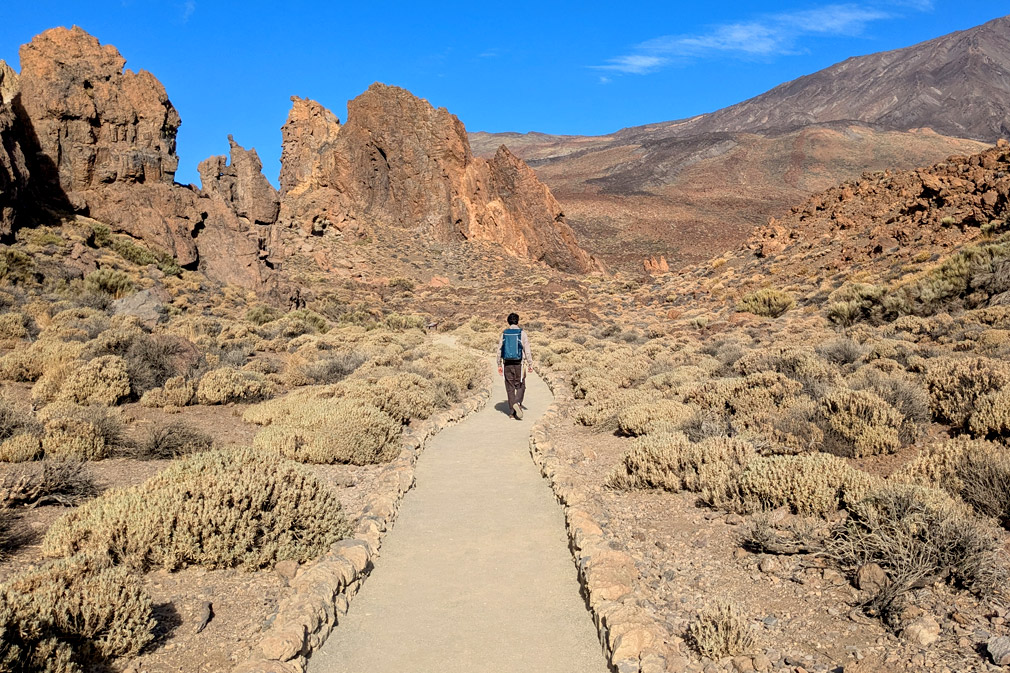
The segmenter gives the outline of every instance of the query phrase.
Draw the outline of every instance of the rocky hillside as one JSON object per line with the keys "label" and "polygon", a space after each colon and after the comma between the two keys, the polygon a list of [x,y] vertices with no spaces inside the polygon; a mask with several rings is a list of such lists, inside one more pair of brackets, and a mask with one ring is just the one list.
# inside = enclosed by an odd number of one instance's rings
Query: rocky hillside
{"label": "rocky hillside", "polygon": [[263,176],[258,155],[231,140],[230,157],[212,157],[199,164],[203,189],[176,184],[175,137],[181,121],[160,82],[151,73],[124,70],[125,60],[118,51],[75,27],[51,29],[20,49],[21,74],[0,63],[0,226],[8,235],[16,226],[73,214],[88,216],[173,256],[182,267],[202,270],[208,277],[282,298],[290,293],[275,270],[295,253],[312,252],[315,238],[340,237],[351,226],[360,245],[390,226],[410,232],[419,243],[461,246],[467,240],[494,242],[510,254],[575,273],[597,269],[597,262],[578,247],[558,203],[524,163],[503,149],[492,160],[474,159],[460,120],[399,89],[377,85],[350,104],[351,118],[345,128],[317,104],[297,99],[286,129],[281,194]]}
{"label": "rocky hillside", "polygon": [[[1010,16],[903,49],[850,59],[826,69],[784,84],[748,101],[695,118],[630,128],[598,138],[485,133],[473,139],[479,155],[503,142],[531,164],[563,203],[580,239],[612,266],[639,267],[643,258],[664,253],[676,266],[707,258],[744,241],[751,230],[798,200],[838,182],[858,177],[862,172],[932,164],[948,156],[979,151],[983,146],[970,140],[993,142],[1010,128]],[[599,240],[620,243],[594,248]]]}

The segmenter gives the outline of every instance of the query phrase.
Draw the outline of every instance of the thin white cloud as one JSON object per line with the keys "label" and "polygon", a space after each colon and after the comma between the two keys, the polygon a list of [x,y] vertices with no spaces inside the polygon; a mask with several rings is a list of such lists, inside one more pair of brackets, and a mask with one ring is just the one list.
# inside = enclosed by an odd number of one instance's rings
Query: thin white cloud
{"label": "thin white cloud", "polygon": [[182,6],[182,21],[185,22],[189,20],[196,10],[197,5],[196,0],[186,0]]}
{"label": "thin white cloud", "polygon": [[[720,56],[743,58],[766,58],[803,52],[801,41],[809,36],[858,36],[864,33],[870,23],[897,16],[893,12],[876,5],[846,3],[828,5],[792,12],[766,15],[749,21],[716,25],[704,33],[661,36],[639,44],[630,53],[619,56],[593,68],[631,74],[644,74],[653,72],[673,62],[685,59]],[[932,8],[932,0],[894,0],[888,5],[910,7],[923,12]]]}

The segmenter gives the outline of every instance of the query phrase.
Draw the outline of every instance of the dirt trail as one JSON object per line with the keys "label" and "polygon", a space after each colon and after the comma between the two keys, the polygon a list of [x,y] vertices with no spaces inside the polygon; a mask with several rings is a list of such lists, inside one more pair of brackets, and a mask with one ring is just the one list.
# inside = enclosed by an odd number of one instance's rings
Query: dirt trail
{"label": "dirt trail", "polygon": [[[394,527],[387,535],[375,569],[326,643],[309,661],[308,673],[416,672],[421,673],[483,672],[604,673],[608,670],[591,619],[583,603],[567,543],[562,512],[528,455],[529,430],[551,402],[551,392],[539,378],[529,376],[524,421],[507,418],[504,401],[498,401],[432,439],[417,463],[415,488],[406,496]],[[493,400],[504,397],[504,387],[498,377]]]}

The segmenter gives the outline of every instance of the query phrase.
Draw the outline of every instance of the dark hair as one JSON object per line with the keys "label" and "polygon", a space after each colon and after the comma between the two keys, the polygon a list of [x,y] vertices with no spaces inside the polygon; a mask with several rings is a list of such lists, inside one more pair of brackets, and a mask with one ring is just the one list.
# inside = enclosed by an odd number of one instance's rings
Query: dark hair
{"label": "dark hair", "polygon": [[507,323],[510,325],[518,325],[519,321],[519,314],[512,312],[507,317]]}

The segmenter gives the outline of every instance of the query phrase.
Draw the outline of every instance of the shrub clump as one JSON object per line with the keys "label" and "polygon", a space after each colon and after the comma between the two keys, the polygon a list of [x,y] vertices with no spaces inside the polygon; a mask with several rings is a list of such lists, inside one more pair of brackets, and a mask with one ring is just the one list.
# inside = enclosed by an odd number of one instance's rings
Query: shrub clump
{"label": "shrub clump", "polygon": [[841,458],[828,454],[770,456],[751,461],[740,474],[733,504],[744,511],[757,511],[787,506],[795,513],[822,516],[850,506],[865,497],[878,482],[873,476],[851,467]]}
{"label": "shrub clump", "polygon": [[134,288],[133,282],[126,273],[110,269],[99,269],[87,275],[84,280],[84,288],[86,292],[92,293],[105,294],[117,299],[130,294]]}
{"label": "shrub clump", "polygon": [[227,367],[223,367],[208,372],[201,378],[196,391],[196,396],[199,403],[207,405],[224,404],[232,402],[255,402],[271,396],[275,391],[275,387],[261,375],[255,372],[245,371]]}
{"label": "shrub clump", "polygon": [[68,556],[88,551],[110,557],[114,562],[140,569],[155,567],[174,569],[195,565],[211,568],[242,567],[255,570],[285,559],[304,561],[317,556],[350,531],[337,495],[307,471],[275,454],[245,448],[199,453],[180,460],[139,486],[107,493],[59,519],[50,529],[43,540],[43,552],[49,556]]}
{"label": "shrub clump", "polygon": [[610,485],[621,488],[658,488],[674,492],[684,490],[701,493],[704,500],[712,504],[724,503],[736,489],[736,484],[745,467],[757,457],[754,447],[746,442],[726,437],[712,437],[695,444],[679,433],[660,433],[639,438],[610,479]]}
{"label": "shrub clump", "polygon": [[737,311],[748,312],[765,317],[777,318],[795,306],[795,300],[792,295],[786,292],[772,288],[763,288],[741,298],[737,304]]}
{"label": "shrub clump", "polygon": [[754,647],[754,641],[737,609],[729,603],[719,603],[713,608],[701,610],[696,618],[688,624],[687,633],[689,643],[699,654],[717,661],[725,657],[739,655],[749,651]]}
{"label": "shrub clump", "polygon": [[79,556],[53,562],[15,576],[0,586],[0,638],[4,644],[0,651],[0,672],[42,671],[56,673],[81,673],[116,657],[133,657],[153,639],[155,623],[152,614],[152,601],[143,589],[140,580],[123,568],[111,567],[107,561],[91,556]]}
{"label": "shrub clump", "polygon": [[[297,461],[321,464],[346,463],[360,465],[387,462],[398,456],[402,424],[384,412],[361,400],[350,398],[332,398],[328,400],[316,400],[310,407],[299,410],[297,416],[280,412],[270,424],[255,437],[253,445]],[[273,414],[260,410],[245,418],[249,420],[268,418]]]}
{"label": "shrub clump", "polygon": [[821,405],[827,448],[830,452],[853,457],[863,457],[895,452],[901,445],[899,434],[904,418],[885,401],[872,392],[836,389],[821,400]]}
{"label": "shrub clump", "polygon": [[138,456],[165,459],[208,450],[212,448],[213,440],[211,436],[183,422],[176,421],[152,426],[137,447]]}
{"label": "shrub clump", "polygon": [[196,396],[196,386],[192,381],[182,376],[178,376],[167,379],[162,387],[149,390],[143,394],[140,400],[141,406],[154,408],[177,407],[183,407],[189,405]]}
{"label": "shrub clump", "polygon": [[97,406],[81,406],[66,402],[49,405],[39,412],[38,417],[44,428],[41,445],[46,458],[65,459],[98,460],[109,456],[113,450],[122,444],[122,424],[120,418],[105,407]]}
{"label": "shrub clump", "polygon": [[832,544],[831,552],[843,565],[853,570],[867,563],[877,563],[887,572],[889,582],[869,603],[870,610],[889,621],[895,617],[903,596],[914,587],[927,585],[944,579],[954,585],[982,592],[990,591],[1001,582],[1006,568],[1001,536],[997,529],[974,516],[962,505],[958,505],[942,492],[933,489],[897,484],[874,490],[867,498],[849,507],[849,515]]}
{"label": "shrub clump", "polygon": [[[983,398],[998,393],[1010,384],[1010,364],[987,358],[965,358],[943,357],[930,361],[925,374],[925,380],[931,399],[931,410],[936,418],[960,428],[968,429],[972,426],[970,420]],[[990,398],[982,417],[976,423],[976,427],[984,427],[989,419],[996,425],[995,410],[995,399]]]}
{"label": "shrub clump", "polygon": [[675,400],[659,400],[633,405],[622,410],[618,415],[618,428],[624,435],[637,436],[653,433],[660,429],[674,430],[693,416],[695,410],[691,406]]}
{"label": "shrub clump", "polygon": [[80,404],[101,404],[107,406],[113,406],[131,394],[131,385],[126,363],[121,357],[109,355],[96,358],[87,362],[75,362],[60,368],[50,369],[38,382],[32,392],[33,399],[39,402],[52,400]]}

